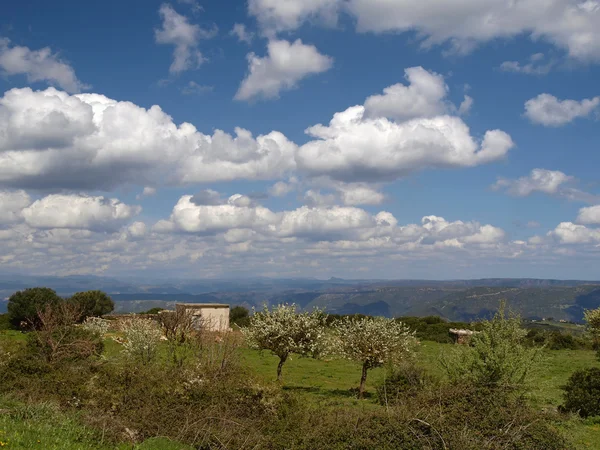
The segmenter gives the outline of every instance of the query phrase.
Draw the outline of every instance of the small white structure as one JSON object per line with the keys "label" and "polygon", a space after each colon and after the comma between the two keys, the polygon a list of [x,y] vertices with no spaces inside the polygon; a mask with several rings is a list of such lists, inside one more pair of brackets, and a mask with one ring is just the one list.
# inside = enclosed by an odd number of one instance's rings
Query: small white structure
{"label": "small white structure", "polygon": [[229,312],[230,308],[228,304],[204,303],[176,303],[176,310],[179,311],[183,309],[191,315],[194,327],[195,328],[210,331],[214,331],[221,332],[230,330],[229,321]]}
{"label": "small white structure", "polygon": [[471,330],[459,329],[449,329],[449,333],[452,338],[456,344],[469,344],[470,341],[473,335],[479,333]]}

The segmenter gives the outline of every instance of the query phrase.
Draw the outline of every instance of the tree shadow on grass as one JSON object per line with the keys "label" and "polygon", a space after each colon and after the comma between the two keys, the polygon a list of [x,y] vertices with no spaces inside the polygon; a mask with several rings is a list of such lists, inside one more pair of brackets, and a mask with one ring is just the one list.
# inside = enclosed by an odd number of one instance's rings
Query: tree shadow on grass
{"label": "tree shadow on grass", "polygon": [[[300,393],[316,395],[330,399],[341,398],[357,399],[358,395],[358,389],[356,388],[346,389],[348,390],[340,389],[330,389],[326,388],[309,386],[288,385],[283,387],[283,390]],[[364,392],[364,398],[367,399],[372,398],[375,394],[368,392]]]}

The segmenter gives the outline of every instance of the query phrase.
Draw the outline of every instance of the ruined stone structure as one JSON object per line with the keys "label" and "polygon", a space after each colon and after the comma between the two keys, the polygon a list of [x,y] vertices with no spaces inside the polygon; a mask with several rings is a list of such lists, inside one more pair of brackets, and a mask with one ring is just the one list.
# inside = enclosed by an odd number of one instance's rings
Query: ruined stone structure
{"label": "ruined stone structure", "polygon": [[229,311],[230,309],[228,304],[196,303],[176,303],[176,310],[185,309],[192,317],[194,328],[210,331],[227,331],[230,329],[229,320]]}
{"label": "ruined stone structure", "polygon": [[457,329],[449,329],[449,333],[452,338],[456,344],[462,344],[466,345],[469,344],[471,338],[476,332],[471,330]]}

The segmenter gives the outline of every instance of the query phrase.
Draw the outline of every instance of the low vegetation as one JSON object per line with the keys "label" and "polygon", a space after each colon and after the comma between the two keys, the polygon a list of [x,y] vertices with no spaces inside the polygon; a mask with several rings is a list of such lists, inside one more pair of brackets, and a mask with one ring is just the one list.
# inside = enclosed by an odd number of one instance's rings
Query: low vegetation
{"label": "low vegetation", "polygon": [[[407,321],[362,317],[328,319],[321,311],[299,313],[293,305],[284,305],[252,314],[241,332],[218,333],[194,329],[185,313],[162,312],[154,319],[133,316],[110,321],[96,318],[79,321],[81,304],[61,300],[37,309],[35,330],[0,332],[0,410],[0,440],[15,448],[31,448],[44,442],[47,448],[132,448],[185,448],[222,449],[242,448],[285,449],[353,448],[358,449],[572,449],[593,442],[594,409],[600,371],[588,350],[575,350],[586,358],[575,359],[573,350],[552,350],[529,340],[519,318],[499,311],[491,320],[478,324],[469,346],[444,344],[418,339]],[[560,368],[565,377],[552,382],[551,401],[539,396],[548,372],[532,370],[538,365]],[[561,384],[565,384],[563,405],[558,412]],[[287,363],[285,383],[281,376],[283,363]],[[49,429],[50,416],[56,419],[56,428]],[[428,317],[429,326],[443,324]],[[289,358],[294,354],[313,358]],[[449,355],[440,361],[439,352]],[[539,358],[543,353],[551,362]]]}

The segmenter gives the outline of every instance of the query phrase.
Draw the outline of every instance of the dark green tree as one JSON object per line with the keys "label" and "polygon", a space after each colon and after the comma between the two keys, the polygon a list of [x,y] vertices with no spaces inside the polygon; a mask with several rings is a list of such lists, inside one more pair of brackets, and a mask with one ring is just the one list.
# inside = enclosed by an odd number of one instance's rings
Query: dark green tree
{"label": "dark green tree", "polygon": [[235,324],[239,326],[247,326],[249,323],[249,310],[242,306],[234,306],[230,311],[230,324]]}
{"label": "dark green tree", "polygon": [[81,311],[81,321],[88,317],[99,317],[114,311],[114,301],[105,292],[98,290],[90,290],[92,291],[87,291],[75,293],[69,300],[72,303],[78,305]]}
{"label": "dark green tree", "polygon": [[54,290],[44,287],[35,287],[16,292],[9,299],[7,308],[10,322],[12,326],[17,328],[23,326],[37,328],[40,326],[38,314],[49,306],[53,306],[63,301]]}

